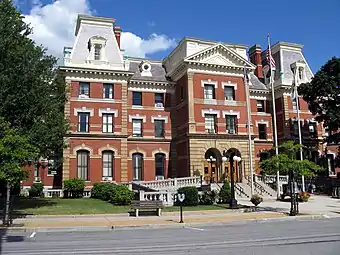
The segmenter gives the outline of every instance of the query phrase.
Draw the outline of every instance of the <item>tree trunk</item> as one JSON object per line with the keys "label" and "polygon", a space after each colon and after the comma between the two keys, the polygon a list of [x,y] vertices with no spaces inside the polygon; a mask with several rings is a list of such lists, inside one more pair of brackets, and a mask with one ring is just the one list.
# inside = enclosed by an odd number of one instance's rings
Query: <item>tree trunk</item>
{"label": "tree trunk", "polygon": [[9,183],[8,182],[6,187],[7,189],[6,199],[5,210],[4,220],[3,224],[9,226],[10,224],[9,214],[10,204],[10,196],[11,188]]}

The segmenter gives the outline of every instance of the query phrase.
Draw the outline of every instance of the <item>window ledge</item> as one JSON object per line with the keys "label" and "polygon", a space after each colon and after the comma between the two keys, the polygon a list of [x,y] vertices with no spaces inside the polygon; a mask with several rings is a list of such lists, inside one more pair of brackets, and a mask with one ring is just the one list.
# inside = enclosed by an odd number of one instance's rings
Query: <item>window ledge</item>
{"label": "window ledge", "polygon": [[145,108],[141,105],[132,105],[132,109],[142,109]]}

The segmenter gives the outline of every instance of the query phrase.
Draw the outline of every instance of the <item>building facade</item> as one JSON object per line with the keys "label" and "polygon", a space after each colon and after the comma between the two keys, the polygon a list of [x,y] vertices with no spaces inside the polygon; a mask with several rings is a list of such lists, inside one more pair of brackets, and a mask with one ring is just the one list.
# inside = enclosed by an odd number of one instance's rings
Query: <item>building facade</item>
{"label": "building facade", "polygon": [[[258,172],[258,162],[265,157],[264,152],[273,147],[272,100],[265,57],[266,52],[257,44],[249,49],[243,45],[221,43],[184,37],[170,54],[161,61],[128,57],[120,45],[121,28],[115,25],[115,19],[79,15],[75,32],[76,38],[73,47],[64,47],[64,65],[59,68],[64,71],[68,92],[68,101],[65,107],[65,114],[71,121],[71,130],[66,138],[68,146],[64,151],[63,168],[55,174],[47,174],[48,170],[32,171],[32,179],[24,184],[30,185],[37,172],[45,177],[45,186],[52,187],[62,186],[60,181],[71,178],[83,178],[89,187],[97,182],[108,181],[123,182],[159,179],[197,175],[202,176],[207,181],[219,181],[230,176],[230,164],[222,160],[223,151],[232,151],[242,158],[241,162],[235,164],[235,181],[245,181],[250,175],[250,154],[247,124],[248,120],[246,90],[249,85],[251,148],[254,172]],[[278,135],[280,142],[289,139],[297,139],[297,107],[292,98],[292,85],[296,82],[300,83],[309,81],[313,75],[302,53],[302,45],[280,42],[272,46],[272,53],[276,63],[276,70],[274,80]],[[325,131],[321,125],[315,122],[304,101],[299,99],[300,115],[302,122],[303,142],[314,149],[315,154],[305,157],[318,157],[323,149],[319,146]],[[244,77],[245,68],[248,74],[246,81]]]}

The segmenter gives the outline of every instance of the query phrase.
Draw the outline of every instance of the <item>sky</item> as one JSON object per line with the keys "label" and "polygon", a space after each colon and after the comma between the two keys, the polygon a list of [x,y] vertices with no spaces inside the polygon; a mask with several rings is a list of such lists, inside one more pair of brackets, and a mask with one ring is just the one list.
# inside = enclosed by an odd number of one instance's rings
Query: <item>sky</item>
{"label": "sky", "polygon": [[281,41],[304,44],[303,52],[308,63],[314,73],[333,56],[340,57],[340,21],[338,17],[340,6],[340,0],[255,0],[173,0],[169,1],[155,0],[124,0],[14,0],[16,5],[24,14],[26,22],[30,23],[34,30],[32,37],[36,42],[47,48],[51,54],[61,58],[64,46],[72,46],[75,38],[74,33],[75,25],[78,13],[115,18],[116,24],[122,27],[122,46],[131,57],[146,57],[154,59],[161,59],[168,55],[180,40],[186,36],[209,40],[238,44],[244,44],[250,47],[255,44],[260,44],[264,50],[267,46],[267,34],[270,33],[272,44]]}

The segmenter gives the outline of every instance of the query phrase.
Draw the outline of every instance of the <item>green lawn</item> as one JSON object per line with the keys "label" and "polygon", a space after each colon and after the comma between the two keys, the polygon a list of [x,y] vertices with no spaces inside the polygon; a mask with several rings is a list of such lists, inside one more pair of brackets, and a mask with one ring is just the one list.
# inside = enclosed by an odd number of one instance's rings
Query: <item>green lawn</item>
{"label": "green lawn", "polygon": [[[130,206],[115,206],[107,202],[100,200],[90,198],[68,199],[60,199],[38,198],[16,198],[14,201],[13,208],[14,214],[43,215],[72,215],[95,214],[108,214],[127,213],[131,210]],[[218,210],[228,209],[228,205],[200,205],[195,207],[183,207],[184,212],[185,211]],[[179,207],[175,206],[171,207],[167,207],[162,211],[169,212],[179,211]],[[0,210],[2,211],[4,204],[3,200],[1,198],[0,205]]]}

